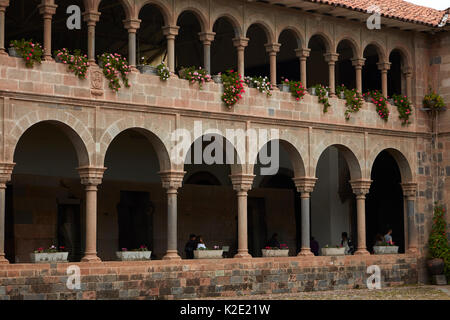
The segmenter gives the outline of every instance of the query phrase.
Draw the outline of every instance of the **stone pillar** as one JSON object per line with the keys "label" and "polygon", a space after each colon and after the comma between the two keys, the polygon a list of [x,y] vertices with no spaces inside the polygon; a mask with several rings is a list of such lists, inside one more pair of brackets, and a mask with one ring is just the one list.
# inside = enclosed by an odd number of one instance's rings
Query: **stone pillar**
{"label": "stone pillar", "polygon": [[406,95],[409,100],[412,101],[412,68],[410,67],[406,67],[402,69],[405,79]]}
{"label": "stone pillar", "polygon": [[364,58],[358,58],[356,59],[352,59],[352,65],[353,65],[355,69],[356,81],[356,88],[359,93],[362,93],[362,68],[364,64],[366,59]]}
{"label": "stone pillar", "polygon": [[280,48],[281,44],[277,43],[273,43],[271,44],[267,44],[265,45],[266,51],[269,55],[270,67],[270,79],[271,85],[273,89],[277,89],[277,60],[276,58],[277,54],[280,50]]}
{"label": "stone pillar", "polygon": [[335,63],[338,59],[339,54],[335,53],[326,53],[325,55],[324,53],[325,61],[328,62],[329,68],[329,86],[330,90],[329,95],[331,97],[335,97]]}
{"label": "stone pillar", "polygon": [[83,14],[84,21],[87,23],[88,31],[88,60],[90,64],[95,64],[95,27],[97,22],[99,21],[101,13],[99,12],[87,12]]}
{"label": "stone pillar", "polygon": [[214,39],[216,33],[212,32],[201,32],[203,33],[199,33],[200,40],[203,44],[204,58],[204,67],[208,73],[209,75],[211,72],[211,58],[210,54],[211,44]]}
{"label": "stone pillar", "polygon": [[236,47],[237,51],[237,56],[238,62],[237,60],[238,67],[238,71],[242,78],[243,80],[245,76],[244,74],[245,72],[245,49],[248,45],[248,43],[249,39],[241,37],[242,38],[233,38],[233,45]]}
{"label": "stone pillar", "polygon": [[181,27],[175,26],[166,26],[162,28],[163,34],[165,37],[166,35],[167,43],[167,56],[168,60],[167,67],[169,68],[170,72],[174,73],[175,71],[175,38],[178,34],[179,28]]}
{"label": "stone pillar", "polygon": [[415,220],[415,204],[417,184],[418,183],[412,182],[408,183],[402,183],[403,194],[405,198],[406,202],[407,223],[408,237],[408,246],[406,252],[414,254],[418,252],[418,234],[416,225]]}
{"label": "stone pillar", "polygon": [[317,179],[310,177],[303,177],[299,178],[293,178],[295,184],[298,192],[300,192],[301,202],[301,250],[298,254],[298,256],[312,256],[313,254],[310,249],[310,195],[314,188]]}
{"label": "stone pillar", "polygon": [[124,26],[128,31],[128,36],[129,40],[128,47],[128,62],[132,70],[136,70],[136,33],[140,26],[141,20],[137,19],[133,19],[129,20],[123,20]]}
{"label": "stone pillar", "polygon": [[11,180],[11,176],[15,163],[0,163],[0,264],[8,264],[9,262],[5,257],[5,201],[6,201],[5,197],[6,183]]}
{"label": "stone pillar", "polygon": [[387,79],[387,75],[388,71],[390,68],[391,63],[387,62],[377,63],[378,68],[381,72],[382,91],[382,94],[386,99],[388,95]]}
{"label": "stone pillar", "polygon": [[103,174],[106,168],[102,167],[93,167],[88,166],[77,168],[81,179],[81,184],[85,185],[86,197],[85,201],[86,205],[86,243],[85,254],[81,261],[84,262],[97,262],[101,261],[97,254],[97,186],[102,183]]}
{"label": "stone pillar", "polygon": [[358,235],[357,244],[357,249],[354,255],[369,255],[366,246],[366,237],[365,214],[365,203],[366,195],[369,191],[372,182],[373,181],[369,180],[360,179],[358,180],[349,181],[356,196],[357,214],[357,231]]}
{"label": "stone pillar", "polygon": [[167,190],[168,210],[167,240],[167,250],[166,255],[162,258],[165,260],[182,260],[178,253],[177,246],[177,191],[182,185],[182,183],[185,172],[171,171],[167,171],[165,172],[160,172],[162,183],[163,188]]}
{"label": "stone pillar", "polygon": [[7,54],[5,50],[5,13],[6,9],[9,5],[9,0],[0,0],[0,55],[5,55]]}
{"label": "stone pillar", "polygon": [[252,187],[254,175],[244,174],[237,174],[235,175],[230,175],[230,176],[234,190],[237,192],[238,208],[238,251],[234,258],[251,258],[251,256],[248,252],[248,243],[247,220],[247,193]]}
{"label": "stone pillar", "polygon": [[306,61],[310,54],[311,49],[296,49],[295,52],[296,52],[296,56],[299,57],[300,63],[300,68],[301,82],[306,89],[307,87],[307,70]]}
{"label": "stone pillar", "polygon": [[42,3],[38,7],[40,14],[43,15],[44,23],[44,50],[43,59],[47,61],[52,61],[52,56],[51,58],[52,52],[51,53],[52,46],[51,44],[52,40],[52,17],[56,12],[57,5],[55,5],[53,0],[42,0]]}

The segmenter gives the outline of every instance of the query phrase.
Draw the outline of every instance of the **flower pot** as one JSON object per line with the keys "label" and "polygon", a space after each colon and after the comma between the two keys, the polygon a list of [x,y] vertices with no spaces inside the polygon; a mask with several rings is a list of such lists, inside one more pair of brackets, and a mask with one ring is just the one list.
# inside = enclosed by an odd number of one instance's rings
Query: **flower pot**
{"label": "flower pot", "polygon": [[186,69],[182,68],[184,69],[180,69],[178,72],[179,78],[181,79],[185,79],[186,77]]}
{"label": "flower pot", "polygon": [[345,255],[345,247],[341,247],[339,248],[322,248],[321,251],[322,256],[338,256]]}
{"label": "flower pot", "polygon": [[149,65],[137,65],[136,67],[140,72],[142,74],[146,74],[155,75],[159,74],[157,72],[157,68]]}
{"label": "flower pot", "polygon": [[280,90],[280,91],[285,92],[289,92],[290,90],[290,86],[287,84],[282,83],[284,84],[279,84],[278,87]]}
{"label": "flower pot", "polygon": [[307,91],[309,91],[311,95],[316,96],[317,96],[317,93],[316,88],[312,87],[313,88],[309,88],[309,90]]}
{"label": "flower pot", "polygon": [[340,92],[339,95],[340,99],[345,99],[345,93],[344,92]]}
{"label": "flower pot", "polygon": [[285,257],[289,256],[289,249],[262,249],[262,256],[265,257]]}
{"label": "flower pot", "polygon": [[222,83],[222,79],[221,75],[213,75],[212,78],[214,82],[220,84]]}
{"label": "flower pot", "polygon": [[30,253],[30,258],[32,263],[48,263],[63,262],[67,262],[68,254],[68,252],[56,252],[54,253]]}
{"label": "flower pot", "polygon": [[444,269],[445,265],[444,260],[441,258],[435,258],[427,261],[427,266],[429,271],[431,275],[440,275],[444,273]]}
{"label": "flower pot", "polygon": [[134,261],[147,260],[151,260],[151,251],[119,251],[115,253],[119,261]]}
{"label": "flower pot", "polygon": [[397,254],[398,252],[398,246],[373,246],[374,254]]}
{"label": "flower pot", "polygon": [[9,47],[8,50],[10,56],[13,57],[21,58],[22,57],[16,49],[15,47]]}
{"label": "flower pot", "polygon": [[198,250],[194,250],[194,258],[197,259],[222,259],[223,257],[223,250],[200,250],[196,249]]}
{"label": "flower pot", "polygon": [[393,106],[394,104],[394,99],[388,99],[388,103]]}

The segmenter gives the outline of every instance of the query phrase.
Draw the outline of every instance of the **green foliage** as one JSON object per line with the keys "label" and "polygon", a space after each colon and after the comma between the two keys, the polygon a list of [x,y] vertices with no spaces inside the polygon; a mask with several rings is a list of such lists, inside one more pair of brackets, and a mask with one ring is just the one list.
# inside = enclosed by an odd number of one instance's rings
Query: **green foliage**
{"label": "green foliage", "polygon": [[346,89],[344,86],[344,90],[346,102],[346,106],[347,108],[345,112],[345,116],[346,120],[350,119],[350,117],[351,113],[355,113],[359,111],[362,106],[364,101],[362,95],[355,89],[350,89],[352,90]]}
{"label": "green foliage", "polygon": [[109,87],[113,90],[117,92],[121,87],[119,79],[119,74],[125,87],[130,87],[128,80],[128,75],[131,70],[131,68],[128,64],[126,59],[119,54],[103,53],[99,58],[99,62],[103,70],[104,75],[109,81]]}
{"label": "green foliage", "polygon": [[168,67],[162,62],[161,64],[160,64],[156,67],[158,76],[159,76],[161,81],[167,81],[170,77],[170,71]]}
{"label": "green foliage", "polygon": [[306,93],[306,89],[300,81],[292,81],[294,80],[289,81],[288,79],[284,79],[284,84],[285,84],[289,85],[289,89],[292,95],[297,101],[301,100]]}
{"label": "green foliage", "polygon": [[442,97],[430,88],[430,93],[424,96],[423,103],[424,107],[436,110],[439,110],[445,107],[445,104]]}
{"label": "green foliage", "polygon": [[381,119],[382,119],[387,122],[390,113],[387,106],[387,102],[386,98],[382,95],[382,93],[377,90],[373,90],[366,93],[370,100],[369,101],[375,104],[376,108],[376,110]]}
{"label": "green foliage", "polygon": [[229,70],[225,73],[221,75],[222,82],[224,87],[224,92],[222,96],[222,100],[229,108],[238,102],[238,100],[242,99],[242,93],[246,93],[243,87],[244,80],[243,82],[241,75],[237,72],[233,70]]}
{"label": "green foliage", "polygon": [[180,76],[185,79],[189,81],[191,83],[195,83],[196,81],[199,85],[199,89],[202,89],[202,85],[206,82],[207,82],[211,81],[211,77],[207,72],[207,70],[203,69],[200,67],[198,68],[194,66],[188,68],[184,68],[180,70]]}
{"label": "green foliage", "polygon": [[245,82],[249,85],[253,85],[253,87],[257,89],[259,92],[264,93],[268,96],[272,95],[270,91],[272,88],[271,84],[267,76],[263,77],[261,76],[255,77],[251,77],[247,76],[246,78],[245,76]]}
{"label": "green foliage", "polygon": [[27,40],[24,39],[20,40],[15,40],[11,41],[10,46],[15,48],[15,49],[22,57],[25,60],[26,66],[32,68],[35,62],[41,63],[43,54],[42,46],[38,43],[34,43],[33,40]]}
{"label": "green foliage", "polygon": [[411,103],[407,97],[406,96],[398,95],[393,95],[394,103],[397,108],[399,113],[399,117],[402,121],[402,125],[405,125],[410,124],[409,118],[412,113],[412,107]]}
{"label": "green foliage", "polygon": [[69,70],[73,72],[81,79],[86,79],[89,65],[88,59],[86,55],[82,55],[80,50],[75,50],[73,55],[65,48],[54,52],[55,57],[57,57],[63,62],[61,63],[67,64]]}
{"label": "green foliage", "polygon": [[440,258],[444,259],[445,265],[445,273],[448,280],[450,280],[450,246],[446,235],[446,231],[445,210],[443,206],[437,203],[434,208],[434,213],[432,229],[429,238],[429,253],[431,258]]}
{"label": "green foliage", "polygon": [[312,87],[316,89],[316,91],[318,98],[319,103],[322,103],[324,107],[323,110],[324,113],[326,113],[331,105],[329,102],[328,96],[329,88],[319,84],[316,85]]}

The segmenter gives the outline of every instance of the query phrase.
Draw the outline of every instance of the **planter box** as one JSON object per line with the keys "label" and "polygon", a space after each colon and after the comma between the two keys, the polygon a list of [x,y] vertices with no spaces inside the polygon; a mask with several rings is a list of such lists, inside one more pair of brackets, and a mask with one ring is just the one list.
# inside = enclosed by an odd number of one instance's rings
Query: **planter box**
{"label": "planter box", "polygon": [[194,250],[194,258],[197,259],[222,259],[223,257],[223,250]]}
{"label": "planter box", "polygon": [[345,93],[344,92],[340,92],[339,94],[339,98],[341,99],[345,99]]}
{"label": "planter box", "polygon": [[115,253],[117,257],[120,261],[132,261],[147,260],[151,260],[151,251],[119,251]]}
{"label": "planter box", "polygon": [[152,66],[146,65],[137,65],[136,68],[141,72],[139,73],[144,74],[157,75],[157,68]]}
{"label": "planter box", "polygon": [[290,86],[287,84],[279,84],[278,87],[281,90],[279,91],[286,92],[290,92]]}
{"label": "planter box", "polygon": [[398,252],[398,246],[375,246],[373,247],[374,251],[374,254],[397,254]]}
{"label": "planter box", "polygon": [[46,263],[63,262],[67,262],[68,254],[68,252],[57,252],[55,253],[30,253],[30,258],[32,263]]}
{"label": "planter box", "polygon": [[8,50],[10,56],[13,57],[21,58],[22,57],[17,51],[14,47],[9,47]]}
{"label": "planter box", "polygon": [[345,255],[345,247],[341,247],[343,248],[322,248],[321,250],[322,256],[338,256]]}
{"label": "planter box", "polygon": [[316,88],[309,88],[308,90],[311,95],[316,96],[317,95],[316,90]]}
{"label": "planter box", "polygon": [[262,256],[265,257],[288,257],[289,255],[289,249],[262,249]]}
{"label": "planter box", "polygon": [[222,83],[222,79],[221,75],[213,75],[212,78],[214,82],[220,84]]}

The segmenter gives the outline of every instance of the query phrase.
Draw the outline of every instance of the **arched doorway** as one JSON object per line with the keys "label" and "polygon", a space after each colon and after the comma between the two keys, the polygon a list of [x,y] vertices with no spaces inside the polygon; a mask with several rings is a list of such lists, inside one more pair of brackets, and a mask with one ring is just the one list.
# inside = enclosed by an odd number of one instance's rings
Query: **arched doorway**
{"label": "arched doorway", "polygon": [[266,51],[265,44],[269,41],[264,27],[258,24],[253,24],[248,28],[246,36],[249,40],[247,48],[245,50],[245,75],[250,77],[265,76],[270,77],[270,72],[269,57]]}
{"label": "arched doorway", "polygon": [[325,54],[329,51],[329,47],[327,41],[323,36],[319,35],[315,35],[309,39],[308,47],[311,51],[310,50],[310,55],[307,61],[307,77],[309,86],[313,86],[319,84],[323,86],[329,86],[329,69],[328,64],[325,60]]}
{"label": "arched doorway", "polygon": [[236,49],[233,44],[233,40],[231,40],[237,36],[235,29],[233,25],[227,17],[221,17],[214,23],[213,30],[216,34],[214,40],[211,45],[211,74],[218,74],[219,72],[223,73],[228,70],[236,68],[237,62],[237,53]]}
{"label": "arched doorway", "polygon": [[200,22],[195,13],[188,11],[183,11],[178,18],[176,25],[180,27],[178,35],[176,38],[175,49],[176,68],[177,72],[181,68],[195,66],[196,68],[203,66],[203,47],[199,35],[202,30]]}

